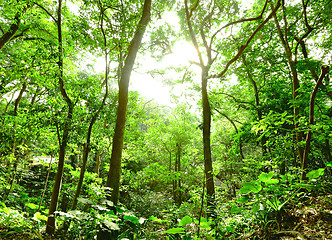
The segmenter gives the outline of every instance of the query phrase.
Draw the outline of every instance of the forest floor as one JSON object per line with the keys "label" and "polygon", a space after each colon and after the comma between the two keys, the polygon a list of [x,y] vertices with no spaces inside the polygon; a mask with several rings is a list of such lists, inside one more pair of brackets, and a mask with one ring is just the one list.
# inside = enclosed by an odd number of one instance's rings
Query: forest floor
{"label": "forest floor", "polygon": [[281,225],[278,230],[278,225],[271,221],[271,225],[266,227],[258,226],[257,225],[255,234],[251,235],[246,239],[257,239],[280,240],[314,240],[318,239],[325,240],[332,240],[332,194],[324,195],[308,197],[305,201],[297,205],[290,203],[286,206],[284,211],[281,214]]}
{"label": "forest floor", "polygon": [[[308,197],[307,199],[299,204],[295,204],[289,203],[281,213],[281,223],[278,230],[278,226],[275,221],[270,221],[264,226],[264,224],[255,226],[255,232],[252,234],[238,238],[236,239],[250,239],[255,240],[259,239],[276,240],[314,240],[318,239],[325,240],[332,240],[332,194],[324,195]],[[35,239],[43,240],[42,234],[36,232],[31,229],[15,228],[0,226],[0,239],[7,240],[37,240]],[[231,235],[229,239],[234,239]]]}

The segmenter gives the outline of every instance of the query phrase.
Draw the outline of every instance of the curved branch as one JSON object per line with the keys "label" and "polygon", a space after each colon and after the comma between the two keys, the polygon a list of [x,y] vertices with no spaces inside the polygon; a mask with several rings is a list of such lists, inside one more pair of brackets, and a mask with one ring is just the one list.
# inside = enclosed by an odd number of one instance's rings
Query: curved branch
{"label": "curved branch", "polygon": [[[204,67],[204,63],[202,55],[199,49],[199,46],[194,32],[192,27],[190,19],[193,11],[192,12],[193,8],[189,13],[188,3],[187,0],[184,0],[185,6],[185,10],[187,23],[191,39],[197,52],[197,54],[199,58],[200,63],[200,67]],[[196,1],[199,2],[199,1],[200,0]]]}
{"label": "curved branch", "polygon": [[231,64],[235,62],[241,55],[246,48],[255,36],[260,29],[270,20],[279,8],[281,5],[281,0],[278,0],[277,4],[276,6],[265,20],[260,24],[249,38],[246,43],[239,48],[238,52],[226,65],[221,73],[210,76],[210,78],[221,78],[227,71]]}
{"label": "curved branch", "polygon": [[199,1],[201,0],[197,0],[197,1],[193,7],[191,9],[189,14],[189,18],[191,18],[192,14],[197,8],[199,4]]}
{"label": "curved branch", "polygon": [[4,34],[3,35],[0,39],[0,51],[4,46],[4,45],[12,39],[18,30],[21,20],[21,16],[24,12],[27,9],[23,9],[23,12],[17,12],[13,20],[9,30]]}
{"label": "curved branch", "polygon": [[227,93],[221,92],[216,93],[215,91],[215,94],[221,94],[227,96],[231,98],[236,102],[240,104],[245,104],[250,105],[256,109],[257,107],[258,106],[254,106],[256,105],[250,102],[242,101],[236,98],[232,95]]}
{"label": "curved branch", "polygon": [[217,34],[221,32],[221,31],[227,27],[240,23],[252,21],[258,20],[263,18],[262,17],[265,11],[267,6],[268,0],[266,0],[262,11],[260,15],[256,17],[252,18],[243,19],[232,22],[229,23],[225,25],[216,31],[212,36],[210,42],[210,48],[211,48],[213,41]]}
{"label": "curved branch", "polygon": [[[236,124],[235,126],[235,122],[224,113],[220,112],[219,110],[215,108],[215,109],[218,113],[224,117],[232,124],[234,128],[236,133],[238,134],[238,130]],[[242,143],[243,142],[239,141],[239,149],[241,158],[243,161],[244,157],[242,147]]]}
{"label": "curved branch", "polygon": [[50,16],[55,23],[57,23],[57,19],[55,19],[55,18],[46,8],[41,5],[37,3],[34,3],[43,10],[46,14]]}

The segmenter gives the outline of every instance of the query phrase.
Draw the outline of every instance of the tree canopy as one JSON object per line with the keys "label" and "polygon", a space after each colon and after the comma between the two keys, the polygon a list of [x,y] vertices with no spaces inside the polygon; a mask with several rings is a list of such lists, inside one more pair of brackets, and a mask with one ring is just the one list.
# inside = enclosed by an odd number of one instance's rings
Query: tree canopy
{"label": "tree canopy", "polygon": [[[290,237],[294,239],[327,239],[332,235],[330,224],[332,218],[331,193],[332,167],[331,146],[332,88],[330,82],[330,68],[332,60],[332,2],[328,0],[255,0],[251,1],[229,0],[165,0],[161,1],[141,0],[2,0],[0,6],[0,238],[21,239],[279,239]],[[169,104],[161,98],[168,94]]]}

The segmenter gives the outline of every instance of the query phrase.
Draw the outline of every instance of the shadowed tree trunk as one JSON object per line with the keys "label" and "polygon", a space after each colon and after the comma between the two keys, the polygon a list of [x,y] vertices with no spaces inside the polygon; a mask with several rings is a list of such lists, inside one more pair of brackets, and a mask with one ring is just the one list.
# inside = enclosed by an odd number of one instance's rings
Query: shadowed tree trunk
{"label": "shadowed tree trunk", "polygon": [[3,48],[7,42],[9,42],[14,36],[18,30],[21,22],[21,18],[24,13],[25,13],[26,9],[26,7],[24,7],[22,11],[18,11],[16,14],[8,31],[4,33],[2,37],[0,39],[0,50],[3,49]]}
{"label": "shadowed tree trunk", "polygon": [[[249,69],[249,67],[246,61],[245,55],[243,54],[241,55],[246,72],[250,82],[254,89],[255,101],[257,116],[257,117],[259,121],[262,120],[262,112],[260,107],[259,94],[259,93],[256,81],[254,80],[252,75]],[[266,138],[267,137],[263,135],[261,138],[262,152],[263,157],[266,154],[267,150],[265,145],[267,140]]]}
{"label": "shadowed tree trunk", "polygon": [[138,25],[134,36],[129,46],[127,56],[125,60],[125,64],[121,70],[121,75],[119,83],[119,97],[117,115],[115,130],[113,138],[111,159],[110,160],[110,166],[106,186],[112,188],[111,198],[112,202],[116,205],[118,203],[119,195],[120,180],[121,170],[121,161],[124,138],[126,122],[126,117],[128,101],[128,91],[130,78],[134,63],[135,63],[136,56],[139,48],[148,23],[149,23],[150,19],[151,0],[145,0],[141,19]]}
{"label": "shadowed tree trunk", "polygon": [[324,67],[323,65],[321,68],[321,73],[319,78],[311,95],[309,106],[309,130],[306,136],[306,144],[304,149],[303,160],[301,165],[302,171],[303,169],[301,180],[306,180],[307,179],[306,174],[308,166],[308,158],[310,150],[310,147],[312,135],[312,131],[310,128],[314,123],[314,112],[315,98],[318,91],[318,89],[322,82],[324,78],[329,71],[329,66]]}
{"label": "shadowed tree trunk", "polygon": [[[284,48],[287,61],[291,71],[292,79],[292,99],[295,101],[299,95],[298,90],[300,88],[300,84],[296,67],[296,58],[294,61],[293,56],[293,54],[291,48],[287,39],[287,30],[285,30],[285,34],[283,33],[279,23],[279,21],[276,14],[274,12],[273,16],[279,38]],[[299,107],[294,104],[293,108],[294,116],[294,125],[297,147],[297,149],[300,162],[302,161],[303,157],[304,148],[300,144],[303,139],[303,132],[299,130],[299,125],[300,111]],[[271,8],[273,8],[273,5],[271,1]]]}
{"label": "shadowed tree trunk", "polygon": [[[107,41],[105,33],[103,26],[103,18],[101,18],[101,22],[100,26],[103,37],[104,48],[105,60],[105,74],[104,78],[105,88],[105,93],[102,102],[99,107],[98,109],[93,116],[90,122],[87,134],[86,141],[83,147],[83,151],[82,166],[80,171],[80,175],[79,179],[74,198],[72,203],[71,210],[75,210],[77,206],[77,200],[80,194],[83,183],[85,173],[86,165],[88,158],[89,153],[91,149],[90,148],[91,135],[93,126],[96,122],[97,118],[104,107],[108,96],[108,77],[109,71],[108,62],[108,58]],[[99,175],[99,163],[101,162],[98,162],[98,168],[95,168],[97,169]],[[101,12],[105,12],[103,8],[101,8]],[[99,158],[99,154],[97,154],[97,161]],[[103,16],[102,13],[101,16]]]}
{"label": "shadowed tree trunk", "polygon": [[230,26],[244,22],[248,22],[262,19],[268,1],[265,2],[262,12],[259,16],[252,18],[247,18],[228,23],[217,30],[211,37],[209,43],[208,43],[204,28],[206,23],[210,20],[213,14],[213,10],[204,17],[200,24],[199,32],[205,49],[206,50],[207,60],[205,65],[202,54],[192,24],[191,18],[193,14],[199,7],[199,0],[189,10],[188,1],[184,0],[186,21],[192,43],[196,49],[199,60],[196,64],[200,66],[202,72],[201,75],[201,91],[202,97],[203,119],[203,134],[204,156],[204,169],[206,177],[207,210],[207,216],[212,218],[215,206],[215,193],[213,177],[212,160],[210,136],[211,126],[211,109],[208,97],[207,85],[209,78],[220,78],[224,76],[231,64],[233,64],[241,55],[260,29],[269,21],[280,6],[280,0],[278,0],[277,5],[263,22],[261,22],[245,43],[238,50],[237,54],[230,60],[227,63],[220,73],[209,76],[209,72],[210,68],[216,59],[216,56],[212,57],[212,49],[213,42],[217,34],[224,29]]}
{"label": "shadowed tree trunk", "polygon": [[66,103],[68,107],[68,111],[65,122],[63,128],[62,136],[61,138],[59,129],[57,129],[59,142],[59,155],[58,166],[52,193],[51,201],[49,209],[49,214],[46,226],[46,233],[50,234],[54,234],[55,230],[55,219],[53,215],[57,208],[58,200],[61,188],[64,166],[65,157],[67,145],[69,138],[69,134],[73,115],[74,105],[67,94],[66,90],[64,89],[63,74],[63,60],[62,25],[61,15],[62,13],[62,0],[58,0],[57,17],[55,21],[57,27],[58,39],[58,50],[59,58],[57,63],[59,71],[58,74],[58,81],[59,87],[62,97]]}

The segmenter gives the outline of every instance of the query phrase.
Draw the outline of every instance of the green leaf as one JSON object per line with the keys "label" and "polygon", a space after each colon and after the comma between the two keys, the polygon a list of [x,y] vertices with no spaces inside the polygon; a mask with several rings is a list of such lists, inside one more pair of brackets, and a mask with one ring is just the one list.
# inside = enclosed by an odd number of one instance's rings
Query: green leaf
{"label": "green leaf", "polygon": [[167,220],[163,220],[153,216],[151,216],[151,218],[150,216],[148,220],[154,221],[157,222],[161,222],[159,223],[163,222],[167,222]]}
{"label": "green leaf", "polygon": [[40,212],[36,212],[34,215],[33,219],[38,221],[43,220],[43,221],[47,221],[47,217],[46,216],[41,214]]}
{"label": "green leaf", "polygon": [[119,226],[117,226],[119,225],[115,223],[107,220],[108,219],[103,219],[102,221],[105,226],[110,230],[120,230]]}
{"label": "green leaf", "polygon": [[249,197],[247,196],[242,196],[235,201],[238,203],[247,203],[249,199]]}
{"label": "green leaf", "polygon": [[38,209],[39,206],[33,203],[25,203],[25,205],[31,209]]}
{"label": "green leaf", "polygon": [[179,226],[182,226],[192,223],[192,218],[190,216],[187,216],[183,217],[179,223]]}
{"label": "green leaf", "polygon": [[262,189],[261,183],[258,181],[253,181],[251,182],[246,182],[242,183],[243,187],[239,190],[239,194],[240,193],[244,194],[252,192],[257,193]]}
{"label": "green leaf", "polygon": [[315,170],[311,171],[305,175],[310,179],[310,180],[315,179],[323,175],[324,174],[324,170],[326,169],[323,168],[322,168]]}
{"label": "green leaf", "polygon": [[328,162],[327,161],[326,166],[327,166],[332,168],[332,161]]}
{"label": "green leaf", "polygon": [[123,218],[125,220],[129,220],[131,222],[136,224],[139,223],[139,218],[135,217],[137,216],[128,215],[124,215]]}
{"label": "green leaf", "polygon": [[84,198],[79,198],[81,197],[77,198],[77,201],[82,203],[85,204],[93,204],[93,202],[88,199]]}
{"label": "green leaf", "polygon": [[252,207],[252,213],[255,214],[260,210],[260,205],[258,204],[254,204]]}
{"label": "green leaf", "polygon": [[273,176],[274,174],[274,172],[269,172],[268,174],[264,172],[263,172],[258,176],[260,177],[258,177],[260,181],[265,182],[269,181]]}
{"label": "green leaf", "polygon": [[241,212],[245,209],[242,207],[233,206],[230,211],[232,214],[236,214]]}
{"label": "green leaf", "polygon": [[267,184],[275,184],[279,183],[279,180],[277,179],[269,179],[271,180],[267,180],[266,183]]}
{"label": "green leaf", "polygon": [[210,224],[210,222],[209,222],[204,218],[202,216],[201,221],[201,222],[199,226],[200,228],[210,230],[211,229]]}
{"label": "green leaf", "polygon": [[164,233],[173,234],[178,234],[185,233],[185,229],[183,228],[172,228],[166,231],[164,231]]}

